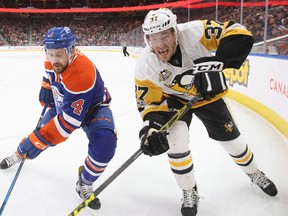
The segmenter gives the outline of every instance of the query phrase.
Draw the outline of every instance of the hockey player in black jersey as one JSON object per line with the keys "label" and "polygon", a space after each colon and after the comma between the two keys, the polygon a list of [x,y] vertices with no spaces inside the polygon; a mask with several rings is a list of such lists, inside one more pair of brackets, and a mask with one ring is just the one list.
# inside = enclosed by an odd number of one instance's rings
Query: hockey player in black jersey
{"label": "hockey player in black jersey", "polygon": [[[194,167],[189,145],[189,129],[193,115],[197,116],[205,126],[210,138],[217,141],[251,180],[255,184],[270,196],[276,196],[278,192],[275,185],[258,167],[254,155],[235,123],[223,97],[227,94],[228,90],[222,70],[226,68],[239,68],[245,60],[251,50],[254,40],[252,34],[242,25],[229,20],[223,23],[207,20],[198,20],[177,25],[176,16],[168,9],[162,8],[157,10],[153,10],[148,13],[143,23],[144,38],[147,45],[136,65],[135,74],[136,99],[138,109],[144,122],[139,134],[141,141],[141,148],[146,155],[153,156],[167,152],[169,163],[178,185],[183,192],[181,211],[183,216],[196,216],[199,200],[196,181],[193,172]],[[176,110],[180,109],[185,103],[200,92],[203,98],[197,103],[179,120],[173,126],[167,133],[157,132],[166,123]],[[215,57],[210,51],[216,51]]]}

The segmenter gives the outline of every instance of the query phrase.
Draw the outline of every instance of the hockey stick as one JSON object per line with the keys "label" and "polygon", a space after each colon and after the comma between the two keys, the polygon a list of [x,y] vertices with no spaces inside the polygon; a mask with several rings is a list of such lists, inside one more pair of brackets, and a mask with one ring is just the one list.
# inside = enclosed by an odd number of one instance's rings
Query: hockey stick
{"label": "hockey stick", "polygon": [[[13,180],[11,184],[4,200],[0,210],[0,216],[1,216],[7,203],[9,198],[16,183],[18,177],[21,171],[25,161],[26,155],[26,153],[21,160],[20,164],[15,175]],[[47,102],[44,106],[38,121],[36,127],[37,130],[40,126],[40,124],[45,113],[48,106],[48,104]]]}
{"label": "hockey stick", "polygon": [[[98,195],[112,182],[129,166],[143,153],[141,149],[139,149],[125,162],[105,181],[85,200],[74,209],[68,216],[77,216],[80,212],[82,210],[87,206],[89,205],[89,203],[95,199],[97,195]],[[195,104],[202,98],[201,94],[197,94],[197,95],[193,97],[174,115],[172,117],[159,131],[164,132],[171,128],[174,123],[178,120]]]}

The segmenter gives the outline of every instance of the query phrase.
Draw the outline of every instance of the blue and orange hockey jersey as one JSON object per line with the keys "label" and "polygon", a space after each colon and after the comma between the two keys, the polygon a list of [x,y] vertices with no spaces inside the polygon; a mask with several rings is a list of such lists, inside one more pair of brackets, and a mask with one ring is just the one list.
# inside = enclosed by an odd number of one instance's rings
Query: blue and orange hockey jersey
{"label": "blue and orange hockey jersey", "polygon": [[51,87],[56,107],[57,115],[53,118],[39,130],[40,135],[46,140],[53,145],[59,144],[67,139],[74,130],[80,127],[88,112],[98,105],[105,103],[109,103],[110,99],[111,99],[98,70],[91,60],[81,53],[76,51],[73,59],[62,74],[58,75],[53,71],[51,63],[47,61],[45,63],[45,70],[51,83]]}

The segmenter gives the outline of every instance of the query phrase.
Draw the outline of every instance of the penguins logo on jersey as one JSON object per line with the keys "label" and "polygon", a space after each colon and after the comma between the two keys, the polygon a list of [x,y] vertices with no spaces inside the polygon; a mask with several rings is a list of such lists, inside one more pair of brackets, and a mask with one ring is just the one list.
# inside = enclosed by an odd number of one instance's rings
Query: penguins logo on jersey
{"label": "penguins logo on jersey", "polygon": [[167,69],[162,70],[159,74],[159,82],[165,81],[170,77],[172,73]]}
{"label": "penguins logo on jersey", "polygon": [[170,85],[166,84],[165,84],[167,87],[172,89],[175,91],[183,93],[185,95],[193,95],[196,93],[197,93],[195,88],[193,87],[194,75],[191,73],[194,71],[190,70],[188,70],[176,76],[175,76]]}
{"label": "penguins logo on jersey", "polygon": [[225,123],[224,127],[226,128],[226,132],[232,132],[234,127],[234,126],[233,122],[228,122],[226,123]]}

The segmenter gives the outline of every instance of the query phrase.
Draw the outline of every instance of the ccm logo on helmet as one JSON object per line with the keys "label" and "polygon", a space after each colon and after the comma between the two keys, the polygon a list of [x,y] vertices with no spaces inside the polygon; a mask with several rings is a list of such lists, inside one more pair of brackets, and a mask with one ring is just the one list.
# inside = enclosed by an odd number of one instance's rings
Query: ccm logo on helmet
{"label": "ccm logo on helmet", "polygon": [[193,74],[194,74],[202,72],[208,72],[206,71],[213,72],[219,72],[223,70],[224,64],[223,62],[213,61],[209,62],[205,62],[196,64],[193,66]]}

